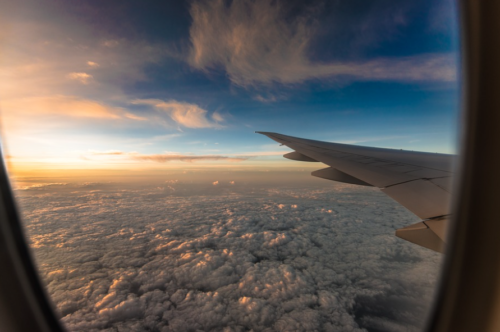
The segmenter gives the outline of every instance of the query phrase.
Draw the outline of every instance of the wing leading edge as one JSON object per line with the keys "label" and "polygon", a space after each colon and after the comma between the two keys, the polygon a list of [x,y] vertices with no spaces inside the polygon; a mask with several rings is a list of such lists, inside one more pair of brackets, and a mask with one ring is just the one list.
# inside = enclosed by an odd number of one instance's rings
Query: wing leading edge
{"label": "wing leading edge", "polygon": [[310,162],[320,162],[329,166],[325,168],[312,172],[313,176],[331,180],[353,184],[378,187],[385,193],[419,217],[423,219],[421,222],[396,230],[396,236],[411,242],[439,252],[444,252],[446,235],[449,217],[449,204],[451,195],[452,165],[454,156],[443,154],[408,151],[358,146],[305,139],[269,132],[258,132],[294,150],[294,151],[283,156],[289,159]]}

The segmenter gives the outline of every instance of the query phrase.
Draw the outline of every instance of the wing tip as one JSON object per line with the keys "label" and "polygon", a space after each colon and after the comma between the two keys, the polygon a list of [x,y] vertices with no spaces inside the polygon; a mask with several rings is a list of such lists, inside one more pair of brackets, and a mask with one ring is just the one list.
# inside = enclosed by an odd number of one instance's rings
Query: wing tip
{"label": "wing tip", "polygon": [[268,136],[267,135],[277,134],[273,132],[257,131],[255,131],[255,133],[264,135]]}

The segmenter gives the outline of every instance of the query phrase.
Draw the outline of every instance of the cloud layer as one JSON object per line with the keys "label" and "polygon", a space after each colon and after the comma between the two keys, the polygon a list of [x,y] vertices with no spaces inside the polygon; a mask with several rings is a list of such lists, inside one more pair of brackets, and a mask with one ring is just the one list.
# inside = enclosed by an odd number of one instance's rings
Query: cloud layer
{"label": "cloud layer", "polygon": [[286,4],[279,1],[264,0],[250,1],[233,1],[213,0],[193,2],[191,7],[192,25],[190,29],[190,35],[192,46],[190,54],[190,64],[195,68],[202,70],[222,68],[226,71],[233,83],[243,86],[274,83],[291,84],[313,79],[322,79],[363,80],[414,82],[452,81],[456,80],[456,69],[453,54],[424,54],[406,57],[381,58],[358,62],[331,62],[323,63],[310,60],[309,52],[312,40],[318,32],[318,23],[312,10],[298,17],[287,15]]}
{"label": "cloud layer", "polygon": [[63,186],[40,186],[18,191],[27,229],[42,276],[66,326],[72,331],[135,331],[142,330],[175,331],[197,330],[210,331],[312,331],[364,331],[368,330],[419,331],[430,302],[441,256],[393,236],[394,229],[415,221],[407,211],[374,189],[340,185],[329,187],[281,187],[227,182],[216,179],[204,183],[185,183],[174,181],[142,189],[108,184],[67,184]]}

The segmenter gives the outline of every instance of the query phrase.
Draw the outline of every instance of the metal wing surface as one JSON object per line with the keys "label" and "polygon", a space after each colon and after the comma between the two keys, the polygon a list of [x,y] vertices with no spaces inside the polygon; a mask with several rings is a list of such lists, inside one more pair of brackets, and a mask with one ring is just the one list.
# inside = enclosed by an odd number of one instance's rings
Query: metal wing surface
{"label": "metal wing surface", "polygon": [[451,194],[452,166],[455,156],[442,154],[358,146],[305,139],[269,132],[258,132],[294,150],[294,151],[283,156],[289,159],[308,162],[320,162],[329,166],[325,168],[312,172],[313,176],[335,181],[361,185],[378,187],[385,193],[419,217],[423,219],[421,222],[396,230],[396,236],[438,252],[443,252],[445,245],[446,233],[449,216],[449,207]]}

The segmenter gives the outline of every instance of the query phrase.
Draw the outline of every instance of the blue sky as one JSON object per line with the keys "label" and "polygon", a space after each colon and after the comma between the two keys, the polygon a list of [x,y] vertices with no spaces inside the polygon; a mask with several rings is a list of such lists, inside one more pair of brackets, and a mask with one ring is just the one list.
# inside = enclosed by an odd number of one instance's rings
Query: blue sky
{"label": "blue sky", "polygon": [[182,156],[202,156],[196,163],[232,163],[257,165],[281,160],[279,155],[284,149],[254,131],[271,131],[301,137],[363,145],[449,153],[454,153],[459,108],[458,37],[453,1],[312,1],[308,2],[255,0],[231,1],[205,1],[124,1],[89,1],[74,3],[59,1],[21,1],[0,14],[6,27],[1,46],[5,54],[0,60],[4,136],[13,162],[34,162],[88,166],[147,163],[186,163]]}

